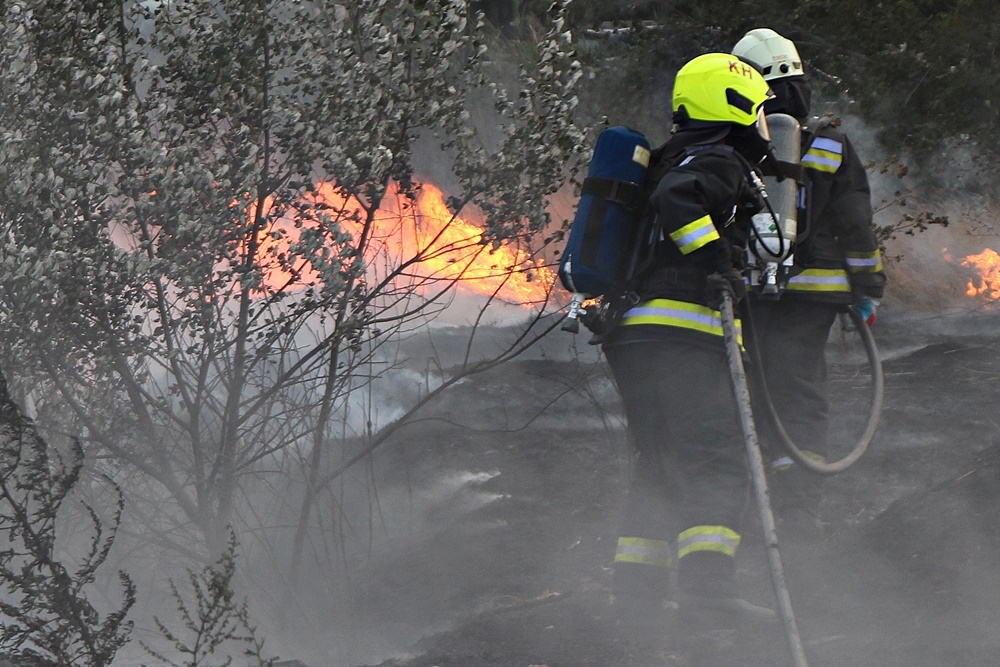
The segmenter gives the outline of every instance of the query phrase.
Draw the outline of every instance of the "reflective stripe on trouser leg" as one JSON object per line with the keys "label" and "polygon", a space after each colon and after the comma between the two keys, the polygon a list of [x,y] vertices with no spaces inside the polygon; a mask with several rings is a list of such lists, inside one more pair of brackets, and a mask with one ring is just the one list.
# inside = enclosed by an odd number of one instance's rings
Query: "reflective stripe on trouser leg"
{"label": "reflective stripe on trouser leg", "polygon": [[618,612],[627,614],[633,611],[639,618],[662,609],[662,600],[670,595],[673,580],[674,540],[678,527],[672,521],[669,500],[669,477],[656,453],[647,450],[639,452],[635,460],[626,502],[621,516],[613,572],[612,588]]}
{"label": "reflective stripe on trouser leg", "polygon": [[678,538],[678,583],[681,591],[707,597],[728,597],[735,594],[735,556],[740,540],[740,535],[729,527],[718,525],[698,525],[681,532]]}
{"label": "reflective stripe on trouser leg", "polygon": [[681,559],[690,554],[700,552],[709,552],[718,553],[734,558],[741,539],[739,534],[731,529],[724,526],[703,525],[692,527],[680,533],[678,537],[678,558]]}
{"label": "reflective stripe on trouser leg", "polygon": [[661,540],[624,536],[619,538],[614,564],[613,587],[616,609],[620,620],[631,625],[656,624],[662,622],[663,602],[668,596],[671,588],[672,559],[672,543]]}
{"label": "reflective stripe on trouser leg", "polygon": [[635,537],[619,537],[615,559],[615,563],[629,563],[668,568],[672,566],[671,544],[665,541]]}

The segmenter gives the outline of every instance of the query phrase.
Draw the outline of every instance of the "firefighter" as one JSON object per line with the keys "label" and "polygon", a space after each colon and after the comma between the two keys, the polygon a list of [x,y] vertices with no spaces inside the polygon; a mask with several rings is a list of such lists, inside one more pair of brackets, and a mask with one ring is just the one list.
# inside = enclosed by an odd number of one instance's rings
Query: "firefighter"
{"label": "firefighter", "polygon": [[[786,432],[801,450],[821,457],[827,453],[828,413],[825,349],[829,333],[838,313],[853,306],[871,327],[886,281],[872,222],[871,194],[866,171],[847,136],[830,122],[810,115],[811,90],[795,44],[769,28],[751,29],[733,48],[733,54],[759,68],[775,95],[764,104],[766,114],[783,113],[797,118],[802,128],[801,187],[794,258],[785,290],[779,299],[754,299],[751,304],[752,324],[748,331],[756,339],[770,396]],[[810,538],[822,537],[820,478],[784,461],[783,471],[772,476],[774,509],[781,525]],[[757,409],[763,426],[767,412]],[[776,464],[783,459],[774,454]]]}
{"label": "firefighter", "polygon": [[634,639],[653,639],[665,633],[676,601],[681,623],[694,625],[693,629],[733,629],[741,614],[773,616],[773,612],[742,600],[736,592],[735,557],[741,540],[740,523],[748,496],[748,477],[741,429],[727,362],[719,308],[721,291],[728,291],[737,301],[746,293],[739,265],[752,214],[761,208],[757,194],[748,179],[750,169],[771,153],[763,105],[771,92],[759,71],[729,54],[711,53],[692,59],[677,72],[673,92],[674,132],[664,145],[655,150],[649,172],[661,175],[650,196],[650,215],[655,215],[654,252],[635,289],[635,306],[625,312],[618,326],[603,340],[602,347],[621,396],[637,458],[617,542],[613,582],[615,604],[622,626]]}

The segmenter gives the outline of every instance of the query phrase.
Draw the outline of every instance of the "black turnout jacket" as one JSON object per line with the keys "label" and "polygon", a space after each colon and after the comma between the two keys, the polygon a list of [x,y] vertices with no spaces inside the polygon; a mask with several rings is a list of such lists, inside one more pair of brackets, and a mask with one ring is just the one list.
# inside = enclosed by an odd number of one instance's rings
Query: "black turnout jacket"
{"label": "black turnout jacket", "polygon": [[638,303],[626,312],[609,342],[654,338],[679,338],[721,345],[722,330],[719,312],[708,305],[712,299],[705,280],[708,274],[738,268],[743,256],[742,249],[749,233],[751,215],[760,208],[756,194],[747,179],[748,165],[728,146],[721,144],[698,145],[671,150],[673,139],[655,152],[649,176],[659,180],[651,194],[649,212],[655,219],[652,230],[655,252],[637,287]]}
{"label": "black turnout jacket", "polygon": [[830,123],[812,117],[803,126],[803,155],[801,160],[806,184],[804,196],[800,196],[799,226],[794,261],[785,295],[813,300],[846,304],[854,303],[865,297],[881,299],[886,279],[873,226],[870,188],[865,168],[846,135]]}

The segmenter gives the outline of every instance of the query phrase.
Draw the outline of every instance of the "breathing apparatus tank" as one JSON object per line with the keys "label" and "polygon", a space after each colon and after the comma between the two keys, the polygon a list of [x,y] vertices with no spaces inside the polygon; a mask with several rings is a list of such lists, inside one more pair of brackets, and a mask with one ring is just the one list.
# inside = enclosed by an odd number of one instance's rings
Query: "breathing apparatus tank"
{"label": "breathing apparatus tank", "polygon": [[[771,206],[753,216],[753,224],[756,232],[749,248],[750,283],[759,289],[761,296],[777,299],[783,290],[786,277],[794,258],[794,245],[797,233],[797,219],[798,183],[795,175],[788,175],[780,180],[775,176],[764,176],[763,180]],[[767,115],[767,123],[771,136],[771,146],[779,163],[799,165],[801,152],[801,126],[795,118],[786,114],[776,113]]]}
{"label": "breathing apparatus tank", "polygon": [[642,188],[650,160],[650,142],[642,133],[624,126],[613,126],[603,130],[598,137],[560,264],[558,274],[564,287],[573,295],[562,329],[574,333],[578,331],[580,318],[587,314],[582,302],[588,299],[602,297],[622,276],[638,222],[644,196]]}

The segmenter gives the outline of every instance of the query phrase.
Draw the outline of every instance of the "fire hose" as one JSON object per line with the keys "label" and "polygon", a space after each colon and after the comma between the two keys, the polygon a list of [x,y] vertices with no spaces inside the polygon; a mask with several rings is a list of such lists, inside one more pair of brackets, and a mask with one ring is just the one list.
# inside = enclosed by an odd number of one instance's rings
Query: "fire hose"
{"label": "fire hose", "polygon": [[721,313],[727,356],[749,462],[751,477],[763,530],[772,580],[782,621],[795,667],[808,667],[793,611],[779,551],[774,517],[771,508],[764,464],[754,424],[748,384],[744,367],[739,336],[735,321],[732,295],[727,291],[722,291]]}
{"label": "fire hose", "polygon": [[[849,318],[862,340],[871,372],[870,393],[870,411],[864,430],[859,438],[845,456],[832,461],[810,455],[799,448],[784,428],[769,393],[757,342],[757,336],[751,335],[754,357],[760,369],[760,388],[775,430],[782,444],[791,457],[804,468],[812,472],[824,475],[830,475],[842,472],[859,460],[862,455],[866,452],[874,437],[880,420],[884,397],[884,379],[881,359],[871,329],[854,308],[848,308],[845,316]],[[751,334],[753,332],[752,310],[750,321]]]}

